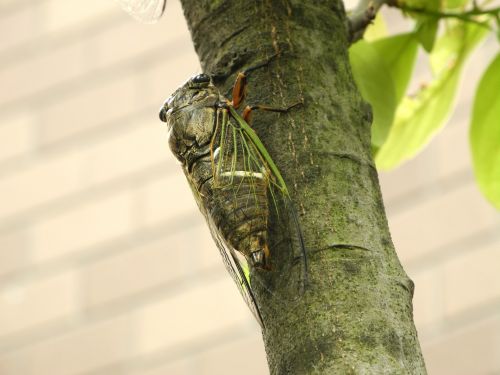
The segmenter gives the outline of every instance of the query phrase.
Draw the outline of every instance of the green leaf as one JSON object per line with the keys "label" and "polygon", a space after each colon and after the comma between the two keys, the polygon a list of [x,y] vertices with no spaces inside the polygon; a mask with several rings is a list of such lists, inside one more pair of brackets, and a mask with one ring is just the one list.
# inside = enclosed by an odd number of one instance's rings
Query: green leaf
{"label": "green leaf", "polygon": [[[414,33],[405,33],[377,40],[371,43],[360,42],[351,47],[350,54],[354,77],[364,98],[373,105],[374,121],[372,127],[372,145],[376,148],[384,143],[393,122],[396,107],[406,90],[414,65],[418,44]],[[378,86],[372,87],[373,82]],[[362,47],[356,47],[359,43]]]}
{"label": "green leaf", "polygon": [[439,19],[435,17],[426,17],[417,23],[416,32],[421,45],[427,52],[431,52],[433,48],[437,34],[438,28]]}
{"label": "green leaf", "polygon": [[484,30],[479,30],[482,28],[471,24],[468,28],[466,23],[457,23],[455,27],[448,30],[439,40],[438,48],[429,55],[432,71],[435,77],[445,74],[455,67],[460,67],[470,51],[475,47],[476,43],[486,35]]}
{"label": "green leaf", "polygon": [[469,0],[445,0],[444,3],[444,7],[447,9],[452,9],[463,8],[467,5],[468,1]]}
{"label": "green leaf", "polygon": [[367,27],[363,37],[364,40],[370,42],[387,36],[388,32],[386,23],[381,13],[379,11],[371,24]]}
{"label": "green leaf", "polygon": [[483,193],[493,204],[496,208],[500,209],[500,55],[499,53],[487,69],[482,78],[477,89],[473,108],[470,132],[470,137],[473,165],[476,178],[480,188]]}
{"label": "green leaf", "polygon": [[386,136],[394,118],[394,114],[397,103],[395,93],[395,84],[389,69],[384,60],[373,45],[362,40],[352,45],[349,51],[352,70],[356,83],[364,99],[372,105],[374,119],[374,123],[372,127],[372,143],[377,144],[382,143]]}
{"label": "green leaf", "polygon": [[487,33],[485,28],[472,24],[458,23],[453,27],[449,28],[443,37],[439,38],[431,55],[431,65],[433,69],[434,79],[431,83],[424,87],[414,96],[406,96],[397,108],[394,122],[386,141],[380,148],[375,157],[377,166],[382,169],[390,169],[413,156],[427,144],[434,134],[443,127],[453,106],[456,91],[464,61],[472,49]]}
{"label": "green leaf", "polygon": [[436,10],[440,9],[441,3],[442,0],[401,0],[397,2],[399,3],[397,4],[403,4],[413,8],[422,9],[432,10]]}
{"label": "green leaf", "polygon": [[412,74],[414,65],[415,64],[418,45],[417,40],[414,33],[405,33],[378,40],[372,43],[372,44],[380,56],[384,59],[386,66],[387,66],[395,84],[395,89],[396,103],[400,101],[405,92]]}

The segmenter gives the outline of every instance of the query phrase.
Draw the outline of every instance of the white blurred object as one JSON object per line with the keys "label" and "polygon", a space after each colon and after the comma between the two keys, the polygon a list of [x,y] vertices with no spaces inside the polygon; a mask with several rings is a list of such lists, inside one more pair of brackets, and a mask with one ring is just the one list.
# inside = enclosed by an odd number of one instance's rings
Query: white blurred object
{"label": "white blurred object", "polygon": [[157,21],[163,15],[166,5],[166,0],[116,0],[122,7],[126,11],[130,14],[135,18],[145,23],[153,23]]}

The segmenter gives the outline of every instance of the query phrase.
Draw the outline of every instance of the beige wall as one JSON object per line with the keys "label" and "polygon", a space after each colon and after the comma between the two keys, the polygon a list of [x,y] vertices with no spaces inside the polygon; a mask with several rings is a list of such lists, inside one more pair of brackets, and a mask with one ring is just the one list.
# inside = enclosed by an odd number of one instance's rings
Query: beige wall
{"label": "beige wall", "polygon": [[[180,171],[167,148],[165,130],[157,119],[157,107],[184,79],[200,70],[177,0],[169,0],[167,16],[156,26],[145,26],[133,21],[110,0],[1,0],[0,7],[0,375],[138,374],[266,374],[267,370],[259,330],[228,277]],[[484,66],[493,49],[485,47],[470,67],[459,103],[459,113],[421,156],[395,172],[381,176],[393,237],[404,265],[416,283],[415,314],[430,374],[500,374],[500,217],[481,197],[473,181],[467,143],[467,113],[480,66]]]}

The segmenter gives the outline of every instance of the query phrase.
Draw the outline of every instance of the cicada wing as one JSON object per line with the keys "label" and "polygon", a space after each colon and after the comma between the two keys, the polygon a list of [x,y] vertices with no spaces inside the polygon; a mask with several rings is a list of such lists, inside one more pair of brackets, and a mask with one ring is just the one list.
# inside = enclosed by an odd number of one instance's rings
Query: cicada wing
{"label": "cicada wing", "polygon": [[[240,117],[228,116],[228,112],[221,112],[218,124],[219,136],[218,149],[214,161],[214,178],[216,188],[223,189],[229,184],[233,187],[234,196],[231,202],[239,202],[238,210],[247,212],[247,217],[260,217],[262,221],[260,227],[264,226],[269,229],[270,216],[274,216],[273,223],[277,224],[277,233],[281,239],[287,240],[292,246],[278,258],[274,252],[273,236],[267,236],[268,245],[271,249],[271,267],[274,273],[281,269],[286,273],[287,266],[299,260],[302,264],[303,282],[307,282],[307,262],[304,242],[299,220],[283,180],[269,154],[255,132],[245,122],[243,127],[239,123],[244,120]],[[279,276],[283,281],[291,275],[284,274]],[[255,204],[255,209],[251,210],[247,207]],[[258,284],[262,280],[254,279],[254,284]],[[236,249],[240,254],[242,249]],[[248,249],[246,253],[248,257]]]}
{"label": "cicada wing", "polygon": [[[302,235],[297,217],[288,213],[293,207],[289,197],[268,163],[269,154],[261,152],[262,145],[256,145],[256,136],[240,125],[237,120],[229,115],[227,110],[219,109],[217,116],[217,125],[211,148],[211,157],[213,181],[210,202],[207,206],[205,212],[212,234],[221,253],[225,266],[237,285],[243,297],[258,321],[262,324],[262,314],[254,296],[258,292],[259,298],[270,299],[278,302],[272,304],[286,309],[290,300],[282,296],[279,291],[283,285],[290,288],[289,280],[294,267],[297,251],[295,245],[303,246]],[[282,239],[289,239],[292,244],[291,248],[278,254],[275,245]],[[255,253],[265,254],[265,248],[268,252],[257,266],[249,264]],[[272,233],[279,235],[275,237],[269,233],[270,215],[276,216],[274,222],[279,223]]]}
{"label": "cicada wing", "polygon": [[[255,132],[251,129],[247,130],[241,127],[237,127],[238,137],[233,137],[239,145],[234,149],[241,149],[240,158],[242,158],[249,171],[255,176],[255,171],[260,171],[265,180],[267,185],[268,197],[270,201],[270,208],[276,215],[281,228],[289,233],[288,239],[293,246],[289,254],[288,261],[292,261],[298,257],[302,259],[304,282],[307,282],[307,261],[305,245],[299,219],[289,195],[288,190],[282,177],[267,151]],[[229,120],[229,124],[234,126],[233,122]],[[257,139],[260,145],[255,144]],[[239,164],[237,161],[232,164]],[[252,130],[253,134],[248,133]],[[257,180],[254,176],[253,181]]]}
{"label": "cicada wing", "polygon": [[[257,199],[258,196],[263,187],[269,183],[269,174],[265,163],[251,139],[249,139],[244,130],[237,125],[232,118],[230,118],[226,110],[221,110],[218,116],[217,135],[218,139],[216,152],[214,154],[213,166],[214,186],[215,189],[223,189],[231,185],[234,197],[233,202],[237,202],[241,204],[240,196],[247,196],[246,205],[259,205],[257,211],[267,211],[267,205]],[[266,217],[267,213],[262,212]]]}
{"label": "cicada wing", "polygon": [[261,314],[255,298],[251,289],[250,280],[249,267],[244,258],[237,255],[235,250],[230,247],[222,237],[212,220],[208,216],[208,223],[213,237],[221,255],[225,267],[237,286],[239,291],[255,318],[262,327],[264,326]]}
{"label": "cicada wing", "polygon": [[292,252],[292,259],[299,259],[302,270],[302,276],[300,288],[303,293],[308,283],[308,262],[304,238],[299,219],[292,202],[289,197],[285,197],[284,202],[285,208],[287,213],[288,231],[290,235],[289,240],[291,244]]}
{"label": "cicada wing", "polygon": [[122,7],[126,11],[130,14],[135,18],[145,23],[153,23],[157,21],[163,15],[166,5],[166,0],[116,0]]}

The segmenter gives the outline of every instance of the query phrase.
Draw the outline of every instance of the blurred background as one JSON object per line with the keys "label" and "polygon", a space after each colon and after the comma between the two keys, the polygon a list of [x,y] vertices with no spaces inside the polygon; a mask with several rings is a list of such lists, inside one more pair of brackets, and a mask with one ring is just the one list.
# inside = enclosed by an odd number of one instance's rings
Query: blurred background
{"label": "blurred background", "polygon": [[[0,0],[0,239],[0,375],[128,374],[133,375],[268,374],[260,331],[227,274],[179,167],[167,147],[166,130],[157,118],[157,110],[165,98],[188,77],[200,70],[178,0],[169,0],[165,17],[155,26],[137,23],[110,0]],[[466,70],[456,112],[445,129],[419,157],[393,172],[380,175],[394,242],[407,272],[416,283],[415,317],[429,373],[439,375],[500,374],[500,215],[481,197],[472,175],[467,134],[471,101],[479,76],[499,46],[491,39],[478,50]],[[397,14],[386,12],[391,24],[401,19]]]}

